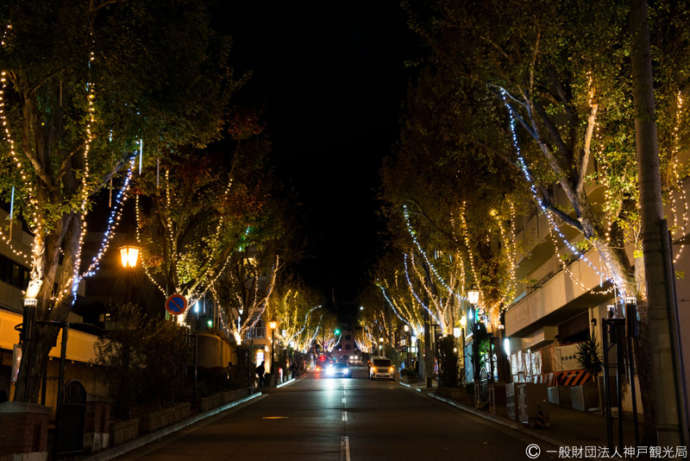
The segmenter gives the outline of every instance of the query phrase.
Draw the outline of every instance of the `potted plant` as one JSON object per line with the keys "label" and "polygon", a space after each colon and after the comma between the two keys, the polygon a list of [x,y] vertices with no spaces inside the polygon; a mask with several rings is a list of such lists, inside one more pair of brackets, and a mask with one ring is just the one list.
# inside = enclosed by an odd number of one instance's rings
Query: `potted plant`
{"label": "potted plant", "polygon": [[586,382],[579,386],[573,386],[571,389],[571,399],[573,408],[584,411],[599,404],[598,390],[596,384],[598,381],[598,375],[602,366],[602,362],[599,353],[598,345],[594,335],[590,334],[589,338],[578,345],[576,356],[582,367],[591,374],[592,380]]}

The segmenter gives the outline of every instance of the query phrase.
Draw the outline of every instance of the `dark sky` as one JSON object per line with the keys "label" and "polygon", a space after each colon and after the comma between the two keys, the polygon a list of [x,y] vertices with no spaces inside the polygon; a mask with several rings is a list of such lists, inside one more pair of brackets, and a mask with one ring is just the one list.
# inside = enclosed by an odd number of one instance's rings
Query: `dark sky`
{"label": "dark sky", "polygon": [[223,13],[233,37],[234,61],[253,71],[253,78],[246,90],[261,101],[273,144],[273,154],[281,179],[295,190],[299,203],[294,210],[307,242],[306,257],[299,269],[307,282],[329,294],[334,289],[338,306],[354,301],[367,280],[367,272],[381,243],[379,236],[384,226],[376,217],[380,161],[389,151],[398,133],[398,113],[406,86],[406,73],[402,62],[410,55],[411,36],[398,2],[376,1],[363,2],[239,2]]}

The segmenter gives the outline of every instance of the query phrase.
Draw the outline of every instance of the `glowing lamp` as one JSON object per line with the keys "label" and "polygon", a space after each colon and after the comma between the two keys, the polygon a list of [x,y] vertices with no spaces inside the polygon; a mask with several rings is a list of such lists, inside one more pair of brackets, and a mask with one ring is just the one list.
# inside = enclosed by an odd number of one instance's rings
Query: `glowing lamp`
{"label": "glowing lamp", "polygon": [[466,327],[467,320],[465,315],[463,315],[460,319],[460,323],[463,329]]}
{"label": "glowing lamp", "polygon": [[121,265],[125,268],[132,268],[136,267],[138,261],[139,251],[139,247],[131,245],[125,245],[120,248]]}
{"label": "glowing lamp", "polygon": [[277,322],[275,321],[271,321],[269,324],[270,329],[275,329],[277,326]]}
{"label": "glowing lamp", "polygon": [[455,338],[459,338],[461,335],[461,328],[459,328],[455,327],[454,329],[453,327],[453,335]]}
{"label": "glowing lamp", "polygon": [[479,291],[477,290],[469,290],[468,293],[468,299],[471,304],[477,304],[479,299]]}
{"label": "glowing lamp", "polygon": [[404,325],[403,329],[404,329],[405,332],[408,332],[409,331],[409,327],[408,325]]}

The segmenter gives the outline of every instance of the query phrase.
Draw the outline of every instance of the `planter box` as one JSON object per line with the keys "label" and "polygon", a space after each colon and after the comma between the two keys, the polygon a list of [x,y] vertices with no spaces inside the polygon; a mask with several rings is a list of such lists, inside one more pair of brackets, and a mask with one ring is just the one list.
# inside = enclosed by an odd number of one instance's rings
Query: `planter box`
{"label": "planter box", "polygon": [[598,407],[599,400],[598,399],[598,389],[594,383],[586,383],[588,384],[570,387],[570,395],[573,409],[582,411],[586,411],[590,408]]}
{"label": "planter box", "polygon": [[111,424],[111,441],[113,446],[119,445],[135,438],[139,435],[139,418],[134,418],[126,421],[115,422]]}
{"label": "planter box", "polygon": [[519,422],[527,424],[531,427],[548,427],[550,424],[549,411],[547,403],[546,384],[523,383],[516,386],[516,397]]}
{"label": "planter box", "polygon": [[176,412],[174,407],[152,412],[142,416],[140,423],[140,428],[143,433],[152,432],[175,422]]}
{"label": "planter box", "polygon": [[558,404],[561,408],[572,408],[572,394],[569,387],[561,386],[563,387],[559,387],[558,394],[559,399]]}
{"label": "planter box", "polygon": [[218,407],[223,404],[223,393],[219,393],[206,397],[200,399],[199,404],[200,411],[204,412]]}
{"label": "planter box", "polygon": [[180,421],[187,418],[191,415],[191,403],[187,402],[183,402],[185,403],[180,403],[174,406],[173,408],[175,415],[175,421]]}
{"label": "planter box", "polygon": [[547,387],[547,398],[548,402],[555,405],[559,405],[559,387],[555,386],[549,386],[551,387]]}

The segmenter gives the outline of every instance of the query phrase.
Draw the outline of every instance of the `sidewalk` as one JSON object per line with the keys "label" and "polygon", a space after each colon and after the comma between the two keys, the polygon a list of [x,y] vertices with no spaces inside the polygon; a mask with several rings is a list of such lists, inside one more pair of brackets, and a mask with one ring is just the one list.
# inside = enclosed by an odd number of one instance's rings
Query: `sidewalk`
{"label": "sidewalk", "polygon": [[[411,384],[400,382],[402,386],[415,390],[435,399],[477,416],[519,431],[529,436],[543,441],[557,447],[564,446],[606,446],[606,419],[598,413],[589,413],[572,409],[562,408],[552,404],[548,404],[550,416],[550,427],[538,429],[530,427],[508,418],[491,414],[487,411],[475,409],[471,404],[471,400],[467,401],[460,401],[440,396],[436,393],[437,383],[433,383],[434,387],[430,390],[424,388],[424,383],[415,383]],[[634,446],[634,426],[632,421],[624,417],[623,426],[624,444],[628,446]],[[618,421],[614,418],[613,425],[614,444],[616,445]]]}
{"label": "sidewalk", "polygon": [[257,392],[241,399],[233,401],[208,411],[199,413],[179,422],[150,433],[141,436],[128,442],[97,452],[78,457],[80,459],[84,461],[109,461],[145,446],[191,426],[202,421],[221,414],[229,410],[240,406],[258,401],[268,396],[261,392]]}

